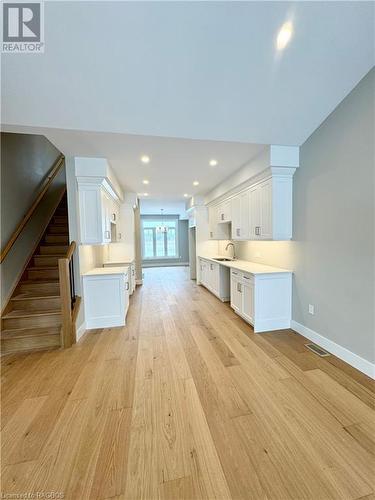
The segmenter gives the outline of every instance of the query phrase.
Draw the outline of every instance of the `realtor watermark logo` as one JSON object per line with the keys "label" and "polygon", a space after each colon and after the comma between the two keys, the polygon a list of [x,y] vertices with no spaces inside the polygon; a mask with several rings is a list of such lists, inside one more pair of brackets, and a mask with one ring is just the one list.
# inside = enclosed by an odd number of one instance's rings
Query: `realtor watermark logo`
{"label": "realtor watermark logo", "polygon": [[3,29],[2,50],[3,53],[44,53],[44,2],[14,1],[12,2],[2,2],[2,25]]}

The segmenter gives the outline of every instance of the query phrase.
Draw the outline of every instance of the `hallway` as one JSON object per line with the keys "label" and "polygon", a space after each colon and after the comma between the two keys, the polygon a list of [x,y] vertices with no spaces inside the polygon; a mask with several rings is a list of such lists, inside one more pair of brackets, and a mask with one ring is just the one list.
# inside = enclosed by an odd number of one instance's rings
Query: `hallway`
{"label": "hallway", "polygon": [[48,492],[63,493],[66,499],[214,499],[348,499],[371,498],[374,490],[374,394],[371,380],[333,356],[321,358],[306,350],[304,338],[290,330],[258,335],[225,304],[189,279],[189,267],[147,268],[143,285],[132,295],[126,327],[91,331],[73,348],[6,357],[2,363],[2,493]]}

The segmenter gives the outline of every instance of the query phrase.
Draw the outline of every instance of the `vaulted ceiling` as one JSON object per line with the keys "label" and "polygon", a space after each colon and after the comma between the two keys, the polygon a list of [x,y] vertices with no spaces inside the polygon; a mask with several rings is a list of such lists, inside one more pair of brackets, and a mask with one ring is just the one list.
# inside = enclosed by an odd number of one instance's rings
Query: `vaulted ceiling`
{"label": "vaulted ceiling", "polygon": [[[148,190],[151,196],[181,197],[183,193],[206,192],[252,157],[266,144],[301,145],[374,64],[374,2],[368,2],[135,2],[85,1],[79,2],[45,1],[45,54],[2,54],[2,122],[4,130],[43,133],[67,155],[107,156],[126,188],[137,191],[143,190],[142,180],[146,177],[151,181]],[[284,51],[277,51],[275,42],[279,29],[287,20],[293,23],[293,36]],[[143,152],[154,158],[148,171],[138,163]],[[207,161],[213,156],[219,160],[218,168],[210,171]],[[192,181],[199,176],[200,186],[193,188]]]}

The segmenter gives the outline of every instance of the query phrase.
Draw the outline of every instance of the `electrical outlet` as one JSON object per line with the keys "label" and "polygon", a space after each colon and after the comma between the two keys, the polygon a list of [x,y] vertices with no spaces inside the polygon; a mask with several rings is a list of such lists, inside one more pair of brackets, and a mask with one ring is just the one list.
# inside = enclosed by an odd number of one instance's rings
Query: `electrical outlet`
{"label": "electrical outlet", "polygon": [[314,315],[315,311],[315,309],[314,305],[310,304],[309,303],[308,310],[309,314]]}

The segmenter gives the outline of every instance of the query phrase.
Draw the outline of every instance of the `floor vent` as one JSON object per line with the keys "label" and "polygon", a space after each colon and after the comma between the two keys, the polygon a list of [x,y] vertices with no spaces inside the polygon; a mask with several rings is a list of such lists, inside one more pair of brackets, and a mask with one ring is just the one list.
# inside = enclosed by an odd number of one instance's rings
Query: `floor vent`
{"label": "floor vent", "polygon": [[329,353],[323,349],[318,346],[314,344],[310,343],[311,344],[305,344],[306,347],[313,352],[321,357],[325,357],[330,356],[330,353]]}

